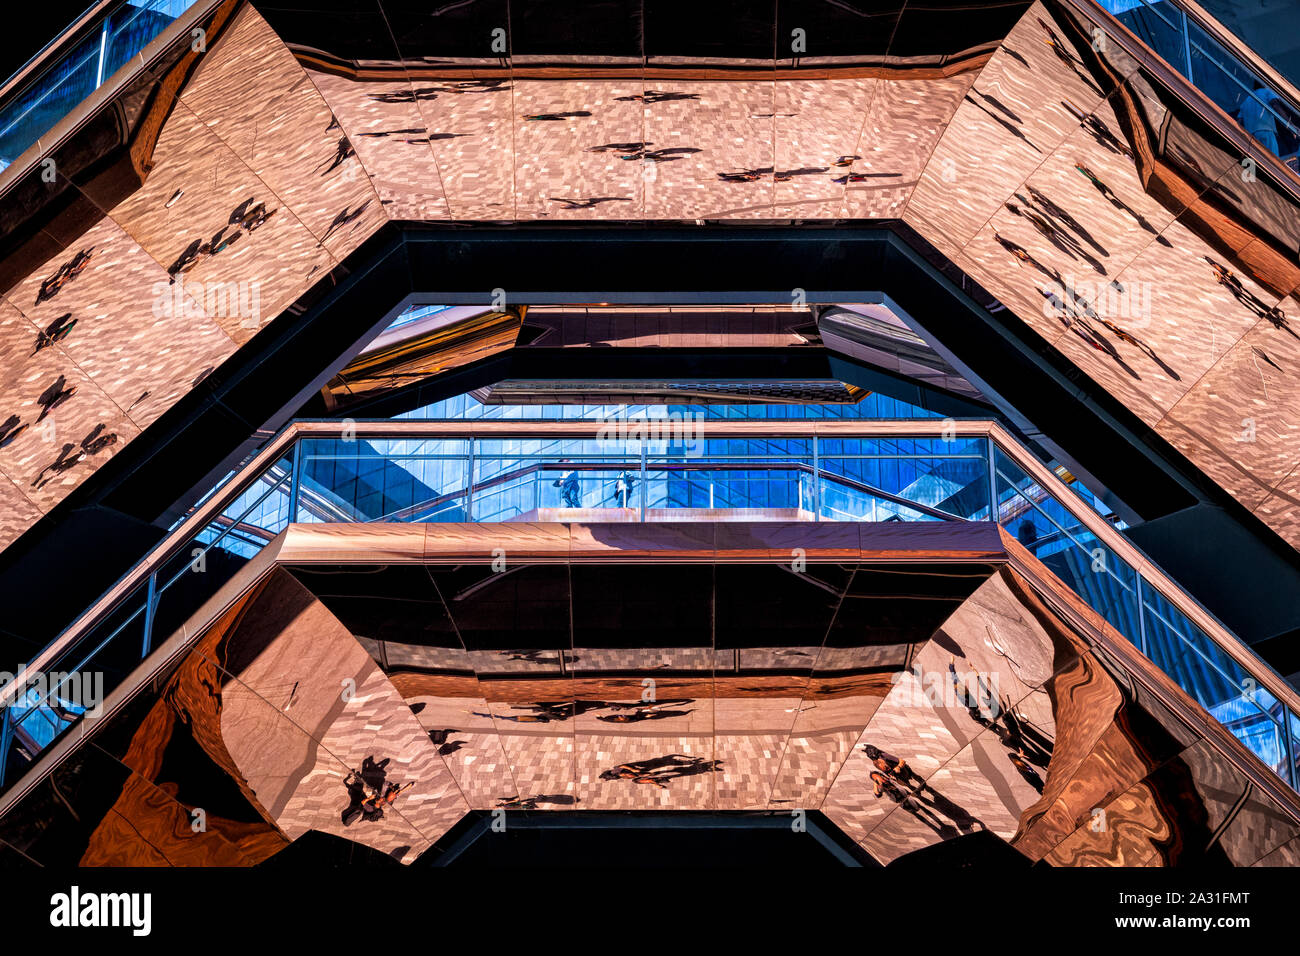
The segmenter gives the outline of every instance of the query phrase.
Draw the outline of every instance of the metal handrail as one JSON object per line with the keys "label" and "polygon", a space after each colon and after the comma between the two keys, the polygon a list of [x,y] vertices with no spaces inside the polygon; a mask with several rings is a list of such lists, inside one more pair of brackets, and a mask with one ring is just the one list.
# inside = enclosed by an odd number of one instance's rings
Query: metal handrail
{"label": "metal handrail", "polygon": [[1300,106],[1300,93],[1288,78],[1277,71],[1275,67],[1252,49],[1234,32],[1222,24],[1211,14],[1192,0],[1171,0],[1190,20],[1233,55],[1245,61],[1245,65],[1265,78],[1271,86],[1294,106]]}
{"label": "metal handrail", "polygon": [[[980,442],[980,454],[936,454],[920,448],[908,457],[981,458],[988,472],[990,518],[996,521],[1000,499],[995,478],[999,453],[1020,468],[1022,478],[1004,478],[1015,494],[1029,500],[1019,485],[1023,479],[1032,482],[1134,570],[1138,586],[1135,630],[1121,623],[1106,624],[1110,599],[1103,593],[1069,590],[1081,607],[1089,607],[1102,628],[1113,636],[1130,641],[1145,655],[1147,644],[1142,611],[1148,594],[1156,594],[1169,601],[1194,628],[1190,633],[1181,626],[1173,626],[1175,655],[1185,655],[1190,648],[1221,679],[1235,687],[1239,682],[1199,644],[1202,636],[1236,664],[1243,691],[1251,683],[1266,690],[1273,699],[1268,708],[1255,703],[1258,716],[1270,719],[1282,763],[1263,751],[1253,754],[1292,788],[1297,787],[1291,755],[1295,748],[1291,728],[1294,714],[1300,712],[1300,695],[1192,598],[1171,581],[1101,515],[1080,499],[1050,470],[1024,450],[996,422],[925,419],[888,421],[713,422],[716,428],[709,438],[746,438],[752,440],[812,438],[815,480],[818,439],[838,438],[923,440],[936,439]],[[128,595],[136,595],[143,579],[149,584],[141,662],[149,659],[153,651],[149,621],[160,567],[184,547],[193,545],[203,530],[218,522],[225,537],[267,496],[248,506],[241,518],[225,522],[223,511],[271,472],[282,475],[272,490],[284,484],[282,463],[292,447],[293,461],[289,513],[273,520],[293,528],[305,449],[299,441],[310,438],[338,441],[346,436],[350,441],[388,439],[412,442],[441,438],[468,438],[464,454],[421,454],[420,450],[362,457],[474,460],[474,440],[492,436],[514,440],[536,440],[541,437],[610,440],[606,421],[594,420],[530,422],[526,421],[468,421],[294,422],[279,434],[216,494],[212,494],[115,588],[96,603],[98,618],[86,614],[40,654],[31,670],[46,671],[50,662],[59,663],[105,615],[112,613]],[[1194,677],[1175,670],[1164,670],[1164,676],[1205,710],[1221,701]],[[56,738],[66,737],[72,720],[38,699],[22,720],[40,713],[53,727]],[[636,453],[626,452],[605,462],[551,462],[548,467],[557,468],[578,464],[611,467],[633,460]],[[795,466],[807,464],[775,452],[765,463]],[[7,709],[1,732],[12,738],[19,729]],[[25,687],[26,673],[0,691],[0,706],[5,705],[6,690]],[[768,456],[736,454],[735,459],[752,458],[749,467],[760,467]],[[1091,550],[1061,528],[1062,534],[1078,549]],[[548,463],[538,462],[520,471],[541,473]],[[859,458],[896,457],[884,449],[882,456],[860,453]],[[1208,711],[1202,720],[1220,726]],[[840,476],[827,472],[825,479],[836,482]],[[917,503],[905,500],[899,503],[915,509]],[[346,511],[333,510],[346,522]],[[641,442],[640,458],[644,461],[645,445]],[[82,647],[77,654],[85,658],[89,659]],[[100,645],[113,640],[111,634]]]}
{"label": "metal handrail", "polygon": [[[1258,75],[1265,73],[1270,74],[1259,78],[1274,92],[1280,96],[1295,114],[1297,120],[1289,120],[1254,96],[1254,91],[1246,88],[1236,76],[1208,50],[1188,34],[1184,39],[1189,58],[1188,67],[1190,71],[1190,52],[1193,48],[1222,71],[1266,110],[1295,130],[1300,119],[1300,97],[1291,85],[1273,71],[1263,71],[1258,68],[1264,62],[1250,50],[1250,57],[1240,55],[1249,48],[1234,44],[1230,51],[1223,35],[1228,33],[1203,11],[1193,10],[1181,0],[1159,0],[1169,3],[1181,13],[1186,21],[1192,22],[1214,42],[1221,52],[1238,59],[1251,61],[1239,63],[1242,67]],[[1151,0],[1140,0],[1143,9],[1147,10],[1174,31],[1179,30]],[[1190,74],[1184,74],[1189,81],[1196,82]]]}
{"label": "metal handrail", "polygon": [[[801,472],[838,484],[944,521],[966,521],[971,520],[887,491],[849,477],[834,474],[797,460],[784,461],[774,460],[765,462],[726,462],[710,461],[683,463],[650,463],[654,471],[701,470],[718,471],[776,469]],[[608,471],[625,463],[625,458],[609,462],[592,461],[540,462],[495,475],[481,482],[471,482],[468,488],[442,494],[369,520],[364,523],[379,523],[389,521],[401,521],[442,504],[447,504],[471,494],[477,499],[480,492],[546,471]],[[406,460],[407,456],[395,455],[399,459]]]}

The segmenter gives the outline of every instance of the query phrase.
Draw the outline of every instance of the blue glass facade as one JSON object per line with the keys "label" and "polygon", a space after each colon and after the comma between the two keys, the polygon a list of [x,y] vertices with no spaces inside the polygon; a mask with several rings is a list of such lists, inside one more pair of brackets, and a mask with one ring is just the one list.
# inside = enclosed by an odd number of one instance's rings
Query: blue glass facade
{"label": "blue glass facade", "polygon": [[109,12],[91,33],[0,108],[0,169],[4,169],[99,87],[190,7],[196,0],[131,0]]}

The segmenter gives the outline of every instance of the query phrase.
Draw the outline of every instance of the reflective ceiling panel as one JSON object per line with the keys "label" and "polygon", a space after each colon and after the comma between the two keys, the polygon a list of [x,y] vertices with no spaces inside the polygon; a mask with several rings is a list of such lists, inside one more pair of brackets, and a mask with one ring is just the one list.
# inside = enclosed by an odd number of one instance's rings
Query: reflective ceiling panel
{"label": "reflective ceiling panel", "polygon": [[411,537],[406,526],[319,526],[290,533],[292,571],[266,560],[241,571],[228,601],[199,614],[171,639],[171,665],[110,702],[112,715],[0,815],[0,838],[16,858],[46,863],[257,864],[312,831],[347,839],[406,863],[438,856],[440,838],[470,810],[818,810],[882,864],[965,834],[987,833],[1033,862],[1245,865],[1283,855],[1300,830],[1300,811],[1281,789],[1263,790],[1225,755],[1227,732],[1211,734],[1138,654],[1094,613],[1080,609],[1031,557],[974,563],[914,538],[888,559],[863,550],[858,526],[722,525],[703,551],[671,526],[572,525],[562,542],[539,526],[503,525],[492,539],[478,526],[451,524],[399,562],[369,563]]}
{"label": "reflective ceiling panel", "polygon": [[[1289,171],[1262,163],[1244,168],[1240,135],[1173,90],[1160,63],[1140,63],[1068,4],[1055,1],[910,7],[897,3],[784,3],[772,8],[655,3],[637,6],[551,2],[513,11],[505,0],[479,0],[435,10],[404,0],[348,0],[310,11],[289,3],[228,1],[205,16],[206,51],[180,44],[125,81],[110,110],[69,120],[67,138],[53,137],[54,183],[23,162],[3,171],[5,246],[0,292],[33,339],[49,338],[0,391],[0,418],[33,431],[35,404],[59,378],[78,387],[58,405],[53,453],[0,459],[15,504],[5,524],[6,543],[284,310],[292,306],[386,221],[903,219],[1063,355],[1290,541],[1297,543],[1289,367],[1300,281],[1297,185]],[[60,477],[34,488],[47,465]]]}

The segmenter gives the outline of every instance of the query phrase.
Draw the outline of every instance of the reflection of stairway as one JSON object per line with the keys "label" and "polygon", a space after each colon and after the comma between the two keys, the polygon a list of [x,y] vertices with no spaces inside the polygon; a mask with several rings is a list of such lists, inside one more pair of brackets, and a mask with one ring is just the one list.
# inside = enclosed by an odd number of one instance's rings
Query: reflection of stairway
{"label": "reflection of stairway", "polygon": [[[1213,862],[1257,860],[1300,816],[1274,799],[1284,785],[1238,760],[1230,733],[1176,693],[1149,661],[1093,614],[1067,620],[1060,608],[1083,607],[1044,566],[987,524],[752,526],[682,539],[680,527],[611,525],[293,526],[277,554],[294,572],[257,563],[170,645],[181,659],[134,728],[130,711],[113,711],[130,741],[124,761],[139,777],[96,832],[88,861],[174,862],[258,862],[311,830],[345,837],[409,863],[472,809],[820,809],[880,862],[979,830],[1001,838],[1031,860],[1141,864],[1196,853]],[[744,640],[754,629],[812,643],[719,646],[712,627],[686,647],[672,644],[678,610],[689,601],[701,614],[746,604],[762,588],[770,593],[762,615],[736,618],[725,632]],[[368,761],[382,765],[382,784],[414,783],[379,820],[341,821],[350,803],[345,778]],[[876,795],[867,744],[903,758],[918,778]],[[668,760],[717,765],[653,781],[618,773],[627,765]],[[521,625],[559,607],[568,596],[568,633],[530,642]],[[774,553],[802,541],[815,559],[801,575],[773,564]],[[661,585],[698,575],[715,564],[713,596]],[[838,626],[808,630],[808,608],[831,597]],[[486,565],[488,549],[547,559],[498,571]],[[653,679],[663,719],[612,720],[646,711],[645,677]],[[208,835],[190,835],[184,813],[194,806],[213,811]],[[644,564],[696,564],[653,588]],[[976,688],[1011,718],[972,711],[964,696]],[[788,578],[814,589],[805,600],[778,590]],[[375,558],[409,566],[381,581]],[[211,790],[210,763],[238,789]],[[618,563],[630,572],[619,577],[584,573]],[[996,534],[1008,551],[973,547]],[[1110,822],[1103,832],[1090,827],[1098,807]],[[598,638],[593,646],[575,641],[573,628]],[[1236,801],[1248,786],[1259,789],[1251,804]],[[446,607],[446,627],[427,628]],[[1229,811],[1244,822],[1224,830]],[[190,761],[173,761],[188,744]]]}
{"label": "reflection of stairway", "polygon": [[[1058,735],[1058,708],[1053,680],[1057,662],[1076,652],[1069,634],[1046,624],[1022,605],[1010,572],[1004,571],[986,580],[910,659],[909,668],[893,675],[889,690],[848,753],[820,809],[875,858],[885,864],[913,851],[983,829],[1010,843],[1031,859],[1041,858],[1048,847],[1042,841],[1016,842],[1041,794],[1016,771],[1004,743],[973,718],[953,687],[949,663],[968,692],[975,691],[978,679],[1002,707],[1012,707],[1023,724],[1032,724],[1050,752]],[[903,759],[930,787],[926,791],[902,784],[897,794],[918,793],[910,805],[874,794],[873,765],[864,744]],[[1113,687],[1098,679],[1085,695],[1097,718],[1092,724],[1065,723],[1066,749],[1085,753],[1108,726],[1120,699]],[[1059,792],[1067,792],[1068,770],[1052,782]],[[1041,779],[1049,777],[1045,768],[1037,768]]]}
{"label": "reflection of stairway", "polygon": [[[441,757],[405,701],[351,633],[312,595],[286,571],[275,570],[227,641],[227,664],[238,673],[221,687],[221,736],[235,764],[266,813],[291,840],[311,830],[332,833],[373,847],[410,863],[469,810]],[[384,762],[387,783],[414,783],[378,821],[357,821],[345,827],[340,817],[350,801],[345,781],[349,770],[361,769],[367,758]]]}
{"label": "reflection of stairway", "polygon": [[944,503],[963,492],[965,486],[934,474],[926,474],[921,476],[900,491],[900,495],[916,502],[938,508],[944,508]]}

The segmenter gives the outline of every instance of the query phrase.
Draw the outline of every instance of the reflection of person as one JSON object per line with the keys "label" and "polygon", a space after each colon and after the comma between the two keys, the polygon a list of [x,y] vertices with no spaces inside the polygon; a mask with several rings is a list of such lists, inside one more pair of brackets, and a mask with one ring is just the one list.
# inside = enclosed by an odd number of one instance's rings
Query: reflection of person
{"label": "reflection of person", "polygon": [[1042,795],[1044,788],[1044,780],[1030,764],[1027,757],[1022,749],[1007,754],[1008,758],[1026,782],[1038,793]]}
{"label": "reflection of person", "polygon": [[57,295],[62,288],[80,275],[94,254],[94,246],[89,249],[79,251],[73,259],[66,263],[52,276],[44,280],[39,290],[35,305],[39,305]]}
{"label": "reflection of person", "polygon": [[900,760],[897,765],[916,781],[898,775],[891,766],[880,767],[883,756],[893,760],[892,756],[875,751],[879,756],[873,759],[877,767],[869,775],[875,799],[887,798],[946,840],[963,832],[972,832],[977,828],[983,829],[984,825],[960,806],[935,791],[923,781]]}
{"label": "reflection of person", "polygon": [[0,423],[0,449],[11,443],[24,431],[26,430],[27,426],[22,424],[19,416],[12,415],[2,423]]}
{"label": "reflection of person", "polygon": [[60,341],[68,335],[76,324],[78,320],[72,319],[72,313],[65,313],[57,318],[43,331],[38,332],[34,355],[38,353],[43,349]]}
{"label": "reflection of person", "polygon": [[863,744],[863,751],[876,769],[905,784],[909,785],[914,781],[919,785],[924,786],[924,780],[908,765],[904,759],[883,751],[870,744]]}
{"label": "reflection of person", "polygon": [[879,770],[873,770],[870,775],[873,786],[873,794],[877,798],[887,795],[897,803],[901,800],[902,795],[891,779]]}
{"label": "reflection of person", "polygon": [[[41,488],[56,476],[68,471],[86,458],[116,443],[118,437],[116,433],[103,434],[105,425],[100,423],[77,445],[70,443],[65,443],[55,461],[43,469],[32,483],[32,487]],[[23,426],[8,437],[12,438],[27,427]]]}
{"label": "reflection of person", "polygon": [[638,479],[631,473],[625,470],[618,475],[615,484],[615,497],[617,506],[623,508],[630,507],[629,500]]}
{"label": "reflection of person", "polygon": [[77,391],[77,385],[68,385],[65,376],[61,374],[37,399],[37,404],[42,408],[41,412],[37,418],[37,422],[43,421],[49,413],[72,397]]}
{"label": "reflection of person", "polygon": [[511,705],[513,710],[529,710],[533,713],[519,714],[497,714],[481,712],[472,712],[477,716],[519,723],[545,723],[568,720],[575,712],[575,704],[571,702],[544,702],[535,704]]}
{"label": "reflection of person", "polygon": [[723,762],[680,754],[671,754],[661,757],[621,764],[600,774],[601,780],[628,780],[637,784],[649,784],[661,789],[667,789],[666,782],[677,778],[719,771]]}
{"label": "reflection of person", "polygon": [[100,423],[81,441],[81,447],[86,455],[93,455],[117,442],[117,433],[104,433],[105,423]]}
{"label": "reflection of person", "polygon": [[385,809],[392,806],[398,795],[415,784],[413,780],[399,786],[391,783],[385,784],[382,791],[372,790],[360,803],[361,818],[371,822],[376,821],[383,818]]}
{"label": "reflection of person", "polygon": [[973,695],[969,694],[962,676],[957,673],[955,666],[955,656],[951,655],[947,670],[950,682],[953,688],[955,701],[958,705],[977,712]]}
{"label": "reflection of person", "polygon": [[346,827],[360,819],[372,822],[383,818],[385,807],[391,807],[397,796],[413,785],[414,781],[399,786],[386,781],[386,776],[389,757],[377,762],[370,755],[364,760],[360,771],[350,770],[344,781],[349,797],[349,806],[342,811],[342,822]]}
{"label": "reflection of person", "polygon": [[344,826],[350,826],[362,816],[362,806],[368,795],[364,782],[356,773],[350,771],[344,782],[349,798],[349,805],[341,812],[341,821]]}
{"label": "reflection of person", "polygon": [[566,471],[554,483],[553,487],[560,487],[562,491],[562,500],[567,507],[576,509],[581,507],[581,496],[579,479],[574,471]]}
{"label": "reflection of person", "polygon": [[622,713],[600,716],[595,719],[605,722],[614,723],[631,723],[649,720],[656,720],[689,715],[693,710],[657,710],[648,708],[640,709],[640,708],[629,713]]}
{"label": "reflection of person", "polygon": [[1280,99],[1277,93],[1259,84],[1254,92],[1245,96],[1242,104],[1238,111],[1238,116],[1244,128],[1263,145],[1276,155],[1280,152],[1275,115],[1270,110]]}

